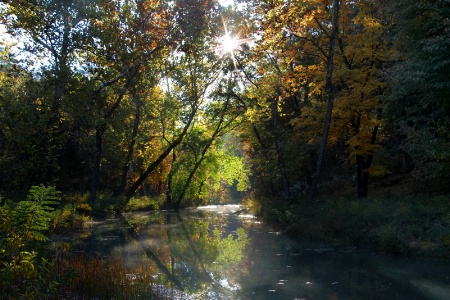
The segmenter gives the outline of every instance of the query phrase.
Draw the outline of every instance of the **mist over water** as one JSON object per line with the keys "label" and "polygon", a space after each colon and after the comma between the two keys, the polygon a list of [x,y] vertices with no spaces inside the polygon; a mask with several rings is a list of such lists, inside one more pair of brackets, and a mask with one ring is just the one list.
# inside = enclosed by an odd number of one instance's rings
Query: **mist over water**
{"label": "mist over water", "polygon": [[[112,257],[121,259],[129,267],[137,271],[126,275],[132,280],[145,276],[152,276],[160,289],[171,290],[172,299],[447,299],[450,294],[450,262],[445,260],[412,259],[389,256],[362,250],[294,241],[273,230],[238,205],[202,207],[180,211],[160,211],[128,213],[120,217],[90,224],[83,232],[73,233],[71,250],[108,258]],[[151,265],[152,274],[139,274],[141,264]]]}

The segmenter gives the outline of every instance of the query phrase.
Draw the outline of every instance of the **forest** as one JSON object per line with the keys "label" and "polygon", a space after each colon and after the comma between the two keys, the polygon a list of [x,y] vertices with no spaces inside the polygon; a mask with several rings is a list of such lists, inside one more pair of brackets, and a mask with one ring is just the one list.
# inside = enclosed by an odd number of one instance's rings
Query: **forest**
{"label": "forest", "polygon": [[[245,195],[291,198],[307,197],[312,202],[316,190],[351,184],[358,198],[368,197],[370,182],[375,181],[381,185],[398,180],[416,182],[410,187],[437,190],[448,187],[447,175],[450,169],[449,134],[449,5],[448,1],[294,1],[246,1],[225,7],[215,1],[10,1],[1,7],[2,36],[1,56],[0,191],[7,199],[21,199],[32,185],[52,185],[65,194],[88,194],[91,204],[103,197],[129,198],[135,195],[165,194],[167,207],[190,206]],[[236,44],[225,46],[220,41],[225,35]]]}
{"label": "forest", "polygon": [[[70,204],[66,217],[63,209],[58,218],[67,218],[73,212],[99,218],[129,209],[134,200],[152,199],[152,209],[193,207],[206,204],[243,203],[257,212],[290,227],[297,212],[307,210],[318,203],[345,201],[361,205],[360,212],[370,208],[372,196],[394,199],[422,194],[442,197],[438,209],[448,209],[450,157],[450,2],[446,0],[292,0],[237,0],[229,4],[216,0],[8,0],[0,5],[0,233],[16,226],[18,234],[32,240],[46,240],[41,233],[50,228],[50,210]],[[20,215],[36,213],[28,204],[34,199],[43,203],[36,217],[42,217],[35,227]],[[448,230],[445,245],[450,245]]]}

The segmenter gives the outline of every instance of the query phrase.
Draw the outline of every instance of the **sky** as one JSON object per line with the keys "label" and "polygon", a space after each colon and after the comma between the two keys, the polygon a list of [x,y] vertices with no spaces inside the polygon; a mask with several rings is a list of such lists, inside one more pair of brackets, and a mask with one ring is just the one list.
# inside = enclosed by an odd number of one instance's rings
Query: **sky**
{"label": "sky", "polygon": [[234,3],[234,0],[219,0],[219,2],[222,6],[226,6],[231,5]]}

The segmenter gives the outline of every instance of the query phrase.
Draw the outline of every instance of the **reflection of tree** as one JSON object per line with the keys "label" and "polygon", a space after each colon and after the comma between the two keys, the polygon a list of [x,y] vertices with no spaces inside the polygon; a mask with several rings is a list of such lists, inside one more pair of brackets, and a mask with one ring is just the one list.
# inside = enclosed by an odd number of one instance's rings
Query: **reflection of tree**
{"label": "reflection of tree", "polygon": [[[158,256],[151,251],[148,247],[141,247],[145,255],[149,258],[153,260],[158,267],[167,277],[180,291],[184,291],[183,287],[181,283],[167,268],[162,261],[159,260]],[[130,225],[125,217],[121,215],[119,220],[125,225],[124,228],[128,228],[127,232],[128,236],[136,241],[140,245],[142,245],[141,237],[137,230],[137,226]],[[139,224],[141,223],[136,223]]]}
{"label": "reflection of tree", "polygon": [[214,230],[215,241],[219,250],[219,254],[216,260],[217,264],[226,266],[230,266],[232,264],[237,264],[241,262],[243,258],[243,251],[245,247],[247,240],[247,236],[243,228],[238,228],[236,232],[238,238],[234,238],[232,234],[229,234],[226,238],[220,239],[220,233],[218,229]]}
{"label": "reflection of tree", "polygon": [[194,244],[189,234],[179,213],[176,214],[176,215],[181,227],[183,234],[189,245],[201,268],[201,269],[205,276],[206,274],[205,278],[208,278],[212,283],[213,281],[206,270],[201,257]]}
{"label": "reflection of tree", "polygon": [[[162,279],[172,282],[177,289],[188,292],[190,294],[212,296],[216,299],[227,298],[238,286],[235,282],[241,271],[239,267],[243,260],[245,247],[248,243],[247,235],[244,229],[240,228],[235,229],[235,224],[229,224],[229,217],[219,216],[215,214],[209,216],[213,219],[204,220],[205,216],[201,213],[192,217],[185,218],[179,213],[168,213],[165,217],[144,215],[137,217],[133,214],[128,221],[124,216],[120,219],[126,230],[126,236],[144,253],[144,257],[153,261],[161,272]],[[153,239],[162,240],[163,244],[158,244],[157,248],[152,249],[148,241]],[[231,235],[223,233],[232,231]],[[148,246],[144,246],[145,242]]]}
{"label": "reflection of tree", "polygon": [[244,256],[243,252],[248,241],[247,236],[244,229],[240,228],[236,230],[236,238],[232,233],[222,237],[218,227],[224,228],[229,224],[223,224],[224,219],[216,220],[208,220],[208,224],[215,224],[217,228],[211,231],[207,223],[200,220],[191,220],[186,224],[179,214],[177,217],[181,225],[180,227],[184,238],[188,243],[189,248],[194,255],[195,261],[192,265],[199,265],[201,270],[200,272],[202,276],[196,276],[199,282],[195,286],[203,286],[208,292],[209,295],[214,294],[216,298],[221,298],[221,295],[228,293],[232,288],[228,282],[233,281],[232,277],[236,277],[237,266],[242,262]]}

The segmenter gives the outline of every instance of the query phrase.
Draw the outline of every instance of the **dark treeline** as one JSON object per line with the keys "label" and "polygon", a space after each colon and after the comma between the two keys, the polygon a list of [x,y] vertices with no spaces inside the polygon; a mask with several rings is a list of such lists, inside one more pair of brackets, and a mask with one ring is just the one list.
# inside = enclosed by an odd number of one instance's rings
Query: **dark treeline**
{"label": "dark treeline", "polygon": [[[215,199],[219,201],[228,200],[239,191],[248,190],[248,195],[295,198],[314,196],[316,189],[329,185],[336,187],[354,183],[354,194],[361,198],[368,196],[370,183],[376,180],[382,184],[392,182],[396,175],[434,188],[444,188],[450,168],[450,3],[444,0],[358,1],[245,1],[237,7],[225,8],[215,1],[184,0],[180,1],[68,1],[43,0],[39,1],[11,1],[1,6],[1,21],[7,30],[0,49],[0,193],[11,199],[21,199],[31,186],[39,184],[54,185],[65,194],[87,194],[93,203],[101,194],[127,199],[136,194],[166,194],[166,206],[192,205]],[[224,26],[240,39],[232,52],[221,53],[216,41],[224,32]]]}

